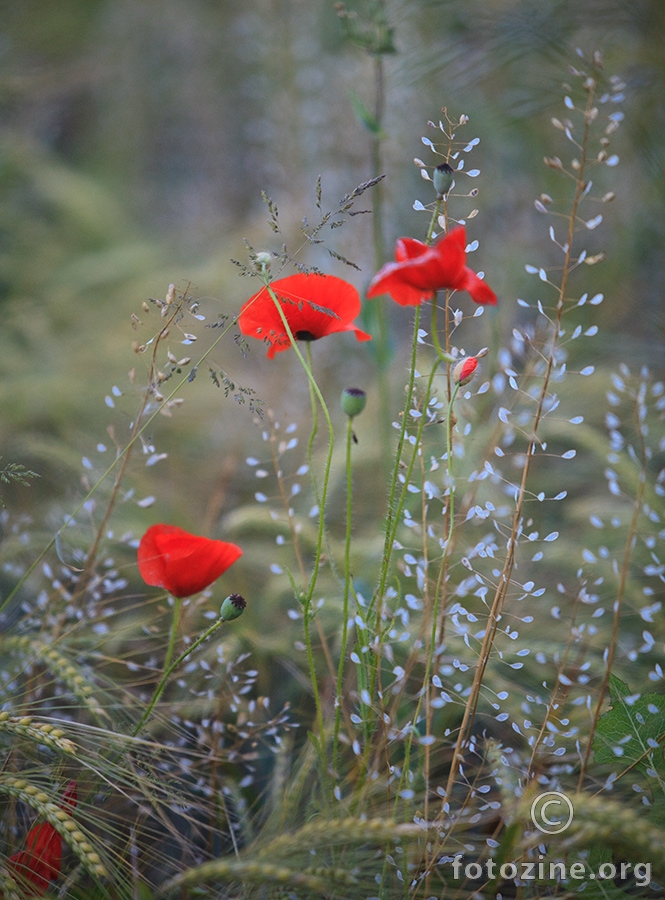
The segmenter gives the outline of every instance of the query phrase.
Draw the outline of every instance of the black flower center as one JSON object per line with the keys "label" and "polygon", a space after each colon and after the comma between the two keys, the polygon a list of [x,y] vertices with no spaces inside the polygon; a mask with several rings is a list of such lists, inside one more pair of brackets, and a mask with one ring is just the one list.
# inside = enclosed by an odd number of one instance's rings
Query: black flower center
{"label": "black flower center", "polygon": [[301,341],[313,341],[318,339],[316,335],[309,331],[305,330],[299,330],[294,333],[295,339]]}

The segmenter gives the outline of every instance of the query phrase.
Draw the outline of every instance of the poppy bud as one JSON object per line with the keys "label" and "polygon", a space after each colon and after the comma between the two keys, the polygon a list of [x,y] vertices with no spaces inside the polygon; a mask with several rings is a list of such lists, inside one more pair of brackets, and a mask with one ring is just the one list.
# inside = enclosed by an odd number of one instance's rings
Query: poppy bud
{"label": "poppy bud", "polygon": [[238,618],[244,611],[247,605],[245,599],[240,595],[235,593],[226,597],[222,604],[220,611],[220,616],[223,621],[229,621]]}
{"label": "poppy bud", "polygon": [[439,165],[434,169],[432,179],[434,187],[438,197],[441,198],[448,193],[452,185],[454,178],[453,170],[447,162]]}
{"label": "poppy bud", "polygon": [[343,390],[340,402],[343,411],[350,419],[360,414],[365,408],[367,399],[366,394],[362,389],[356,388],[348,388]]}
{"label": "poppy bud", "polygon": [[466,385],[473,377],[478,364],[478,360],[475,356],[471,356],[464,359],[457,363],[453,370],[453,379],[456,385]]}

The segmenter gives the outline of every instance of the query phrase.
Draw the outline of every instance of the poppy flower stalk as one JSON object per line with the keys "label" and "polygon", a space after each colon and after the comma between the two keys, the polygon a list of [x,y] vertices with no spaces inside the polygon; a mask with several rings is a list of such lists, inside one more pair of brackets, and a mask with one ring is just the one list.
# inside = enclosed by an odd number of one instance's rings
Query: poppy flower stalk
{"label": "poppy flower stalk", "polygon": [[162,676],[141,718],[133,730],[132,736],[136,737],[150,717],[163,693],[169,678],[182,662],[186,659],[202,644],[210,638],[213,633],[225,623],[239,617],[246,610],[247,602],[240,594],[233,593],[226,598],[221,605],[219,618],[187,647],[176,659],[172,659],[180,600],[176,599],[176,607],[174,611],[173,623]]}

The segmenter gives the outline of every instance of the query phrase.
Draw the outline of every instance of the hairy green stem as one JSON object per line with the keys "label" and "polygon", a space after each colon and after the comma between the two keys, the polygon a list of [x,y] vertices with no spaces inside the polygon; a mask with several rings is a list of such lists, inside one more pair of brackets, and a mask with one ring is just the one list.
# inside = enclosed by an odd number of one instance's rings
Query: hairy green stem
{"label": "hairy green stem", "polygon": [[336,690],[336,708],[332,752],[332,768],[335,773],[338,751],[338,742],[342,711],[342,693],[348,636],[349,603],[351,587],[350,554],[352,523],[352,491],[353,487],[352,476],[352,458],[351,454],[353,439],[353,418],[349,416],[347,420],[346,453],[346,523],[344,557],[344,586],[342,620],[342,631]]}
{"label": "hairy green stem", "polygon": [[164,668],[165,672],[169,668],[173,655],[179,627],[180,613],[182,606],[182,600],[178,597],[174,597],[173,613],[168,645],[164,662]]}
{"label": "hairy green stem", "polygon": [[[225,619],[220,618],[212,625],[184,651],[173,661],[165,664],[164,671],[152,697],[139,722],[132,732],[132,736],[136,737],[141,731],[162,695],[169,679],[172,674],[186,658],[214,633],[222,625]],[[171,639],[167,653],[167,657],[172,654],[175,637],[175,629],[172,628]],[[174,623],[176,618],[175,611],[179,606],[174,607]]]}
{"label": "hairy green stem", "polygon": [[318,385],[308,364],[300,350],[281,304],[269,281],[264,267],[264,283],[277,310],[292,348],[296,354],[308,380],[310,390],[321,408],[328,428],[328,448],[319,502],[317,539],[312,572],[307,588],[302,599],[304,633],[311,683],[315,701],[317,725],[319,732],[318,743],[323,772],[327,770],[323,711],[311,639],[310,626],[315,614],[312,608],[312,603],[322,559],[325,530],[325,513],[334,446],[334,431],[328,408]]}

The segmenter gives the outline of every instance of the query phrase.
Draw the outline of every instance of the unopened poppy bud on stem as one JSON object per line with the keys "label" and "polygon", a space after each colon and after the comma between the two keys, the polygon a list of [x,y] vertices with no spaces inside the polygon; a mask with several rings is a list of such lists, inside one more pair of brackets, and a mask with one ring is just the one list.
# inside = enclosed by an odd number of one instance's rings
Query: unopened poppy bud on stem
{"label": "unopened poppy bud on stem", "polygon": [[244,611],[247,605],[245,599],[240,595],[235,593],[226,597],[222,604],[220,611],[220,618],[225,621],[229,621],[238,618]]}
{"label": "unopened poppy bud on stem", "polygon": [[432,179],[434,187],[438,197],[441,198],[448,193],[452,185],[454,178],[453,170],[448,163],[444,163],[434,168]]}
{"label": "unopened poppy bud on stem", "polygon": [[344,413],[350,418],[357,416],[363,411],[366,405],[367,399],[365,391],[356,387],[344,389],[342,393],[341,398],[341,406]]}
{"label": "unopened poppy bud on stem", "polygon": [[478,365],[478,360],[476,356],[471,356],[459,361],[453,369],[453,379],[456,384],[461,386],[467,384],[473,378]]}

